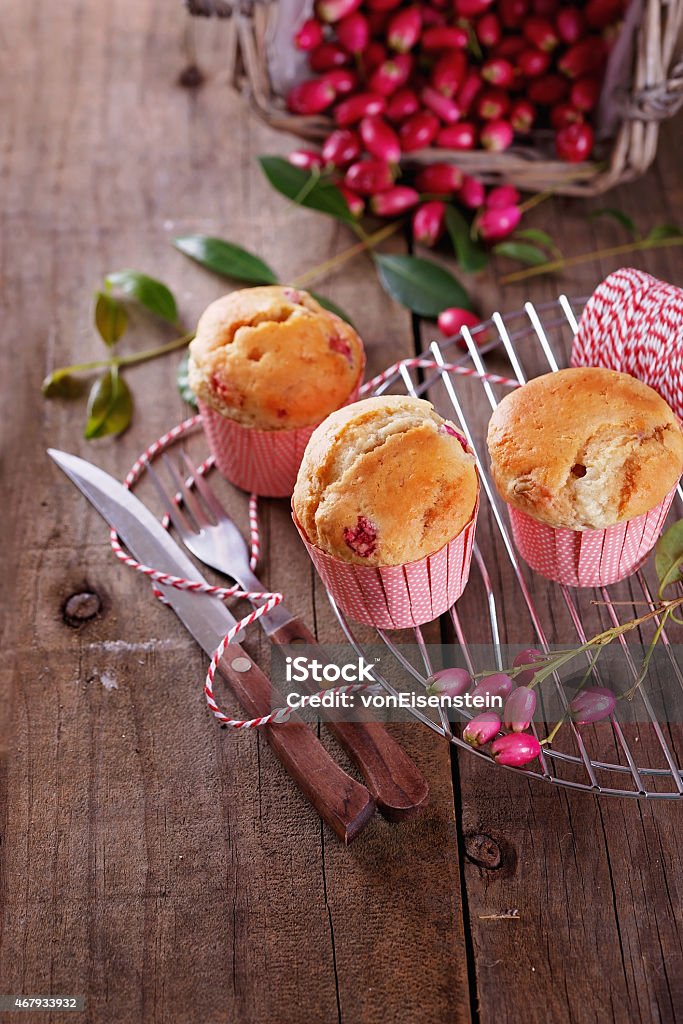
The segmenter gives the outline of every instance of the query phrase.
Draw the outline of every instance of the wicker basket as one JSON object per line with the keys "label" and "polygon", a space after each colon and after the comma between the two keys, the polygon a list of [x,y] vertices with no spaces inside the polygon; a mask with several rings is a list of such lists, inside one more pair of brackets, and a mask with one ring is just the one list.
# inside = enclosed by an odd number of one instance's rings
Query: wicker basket
{"label": "wicker basket", "polygon": [[[480,150],[465,152],[431,148],[410,155],[410,164],[425,164],[452,159],[467,173],[476,175],[488,183],[507,181],[526,191],[554,190],[558,194],[585,196],[601,194],[618,183],[632,180],[643,174],[655,159],[660,123],[675,113],[683,103],[683,59],[676,58],[683,12],[683,0],[643,0],[643,11],[636,32],[631,86],[619,103],[618,128],[604,150],[604,159],[574,165],[548,158],[550,132],[533,132],[529,144],[514,146],[501,154]],[[186,0],[192,15],[215,16],[229,19],[226,31],[230,73],[235,85],[243,90],[268,124],[309,140],[319,140],[329,133],[332,122],[324,116],[302,117],[289,114],[271,82],[268,65],[268,40],[272,38],[278,16],[278,0]]]}

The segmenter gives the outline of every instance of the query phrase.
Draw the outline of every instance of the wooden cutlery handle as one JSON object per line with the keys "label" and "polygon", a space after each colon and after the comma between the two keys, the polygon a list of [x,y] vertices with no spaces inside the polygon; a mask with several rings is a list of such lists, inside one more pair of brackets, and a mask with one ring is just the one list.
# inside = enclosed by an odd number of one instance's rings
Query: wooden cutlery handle
{"label": "wooden cutlery handle", "polygon": [[[372,796],[383,815],[390,820],[399,821],[416,814],[427,805],[429,798],[428,783],[413,761],[379,721],[355,722],[340,721],[331,717],[325,719],[326,726],[332,731],[359,769],[364,778]],[[283,645],[295,643],[318,644],[315,638],[300,619],[294,618],[270,636],[271,641]],[[302,684],[308,692],[316,692],[316,683]]]}
{"label": "wooden cutlery handle", "polygon": [[[367,788],[347,774],[331,757],[310,727],[298,716],[293,715],[286,723],[263,727],[263,731],[274,752],[290,776],[321,817],[345,843],[351,842],[370,820],[375,808],[373,800]],[[268,678],[239,645],[232,644],[227,648],[218,668],[244,711],[252,717],[264,715],[281,704],[281,700]]]}

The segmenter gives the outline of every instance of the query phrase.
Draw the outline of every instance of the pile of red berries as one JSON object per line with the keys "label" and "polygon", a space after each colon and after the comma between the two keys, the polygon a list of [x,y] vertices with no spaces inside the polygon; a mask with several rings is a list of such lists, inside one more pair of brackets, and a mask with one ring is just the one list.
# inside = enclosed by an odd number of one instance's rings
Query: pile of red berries
{"label": "pile of red berries", "polygon": [[407,4],[402,0],[316,0],[315,16],[305,21],[294,35],[297,47],[308,52],[309,66],[316,76],[295,86],[286,99],[291,112],[303,115],[330,113],[336,126],[319,153],[300,149],[291,158],[298,166],[334,168],[343,178],[342,186],[350,208],[360,216],[368,196],[372,212],[381,216],[395,215],[417,204],[416,191],[459,197],[463,204],[477,209],[484,203],[484,187],[449,164],[438,164],[419,173],[414,188],[396,184],[400,156],[431,146],[463,151],[479,147],[500,152],[537,127],[553,130],[557,156],[575,163],[590,157],[595,137],[589,119],[598,102],[607,55],[626,5],[625,0],[590,0],[568,4],[553,0],[429,0]]}

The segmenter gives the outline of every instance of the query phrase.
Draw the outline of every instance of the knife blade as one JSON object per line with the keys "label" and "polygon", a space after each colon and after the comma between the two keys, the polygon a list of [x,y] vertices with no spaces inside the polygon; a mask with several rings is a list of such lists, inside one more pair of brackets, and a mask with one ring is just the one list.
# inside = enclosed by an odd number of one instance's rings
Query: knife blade
{"label": "knife blade", "polygon": [[[264,727],[263,732],[279,760],[320,815],[345,842],[350,842],[368,822],[374,810],[374,801],[365,787],[350,776],[333,760],[312,730],[297,716],[292,715],[286,723]],[[138,560],[171,575],[206,582],[194,564],[142,502],[112,476],[80,457],[54,449],[48,449],[48,454],[116,532]],[[162,586],[164,595],[183,624],[207,654],[211,655],[236,620],[223,603],[209,595]],[[282,701],[269,679],[239,644],[232,642],[218,666],[244,711],[254,717],[266,714]]]}

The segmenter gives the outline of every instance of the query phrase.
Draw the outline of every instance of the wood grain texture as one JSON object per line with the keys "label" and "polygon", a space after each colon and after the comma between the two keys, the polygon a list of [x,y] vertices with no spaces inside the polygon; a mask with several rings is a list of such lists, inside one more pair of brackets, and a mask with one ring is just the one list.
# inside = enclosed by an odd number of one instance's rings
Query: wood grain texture
{"label": "wood grain texture", "polygon": [[[197,26],[204,87],[188,91],[176,83],[188,60],[182,6],[154,0],[117,0],[110,4],[26,2],[6,6],[0,31],[3,84],[0,259],[4,344],[0,350],[5,534],[2,569],[14,592],[4,590],[0,886],[0,991],[85,993],[88,1024],[206,1021],[210,1024],[385,1024],[544,1021],[668,1023],[682,1017],[680,808],[568,795],[459,756],[452,787],[449,751],[434,735],[412,725],[390,727],[430,783],[431,801],[424,815],[397,827],[377,818],[350,849],[331,838],[281,769],[262,737],[221,732],[209,718],[201,692],[205,658],[139,578],[112,559],[101,521],[45,458],[47,444],[76,451],[122,477],[140,447],[183,415],[174,384],[175,358],[141,367],[128,376],[138,402],[134,428],[118,442],[81,442],[82,409],[41,401],[39,381],[53,366],[102,354],[88,326],[90,295],[104,272],[130,265],[170,283],[188,325],[225,286],[171,249],[171,235],[200,230],[240,240],[290,278],[349,244],[345,229],[289,206],[265,188],[254,165],[258,152],[287,152],[291,140],[268,132],[226,88],[221,25]],[[339,640],[338,626],[303,548],[296,540],[285,502],[264,502],[264,584],[285,588],[288,603],[324,641]],[[411,319],[383,296],[363,260],[326,280],[324,290],[353,313],[368,344],[370,373],[415,349]],[[652,219],[676,221],[683,202],[677,144],[680,122],[664,129],[662,156],[647,178],[609,197],[648,228]],[[568,253],[617,238],[617,226],[585,222],[585,205],[562,200],[540,207],[531,221],[552,230]],[[477,288],[488,310],[555,296],[556,281],[503,291],[487,276]],[[499,551],[492,552],[508,638],[531,640]],[[100,595],[101,611],[75,628],[62,617],[68,597],[88,591]],[[682,284],[680,258],[671,250],[631,262]],[[568,293],[586,293],[610,266],[591,265],[561,279]],[[164,332],[137,318],[129,345],[143,346]],[[245,647],[267,668],[268,642],[253,631]],[[246,501],[226,488],[221,497],[246,527]],[[567,613],[553,607],[556,639],[568,635]],[[520,920],[483,920],[515,906]],[[58,1014],[23,1015],[25,1022],[58,1021]],[[481,619],[472,603],[467,624],[475,636]],[[344,752],[324,734],[323,741],[346,768]],[[238,709],[221,687],[218,698],[232,712]]]}
{"label": "wood grain texture", "polygon": [[[6,459],[5,546],[16,579],[5,648],[17,656],[16,672],[3,716],[13,710],[3,782],[1,991],[8,992],[72,992],[86,994],[89,1022],[238,1022],[244,1024],[469,1020],[449,753],[434,737],[412,728],[405,746],[431,784],[431,802],[424,816],[396,827],[378,817],[348,850],[327,832],[279,766],[262,736],[223,732],[210,720],[201,691],[206,660],[141,578],[113,560],[101,521],[44,456],[47,444],[79,452],[121,477],[141,447],[184,415],[175,391],[175,358],[141,367],[128,375],[137,403],[134,428],[120,440],[88,445],[80,439],[84,408],[42,401],[39,382],[51,367],[102,354],[89,326],[90,295],[104,272],[131,265],[171,284],[188,325],[227,286],[171,249],[171,236],[197,230],[230,237],[263,254],[286,279],[348,246],[348,232],[316,216],[299,213],[264,186],[254,161],[259,152],[286,152],[291,140],[266,131],[226,88],[220,34],[212,24],[199,30],[205,86],[195,92],[176,85],[186,61],[183,7],[155,0],[53,5],[40,1],[15,6],[2,21],[5,94],[14,98],[2,125],[3,398],[13,414],[2,418]],[[284,586],[291,607],[318,626],[318,637],[338,637],[320,593],[313,604],[313,572],[283,502],[264,502],[264,583]],[[329,278],[324,290],[357,313],[374,371],[413,349],[409,319],[382,298],[362,261],[350,273]],[[87,589],[101,596],[101,614],[73,629],[61,617],[66,599]],[[127,345],[141,347],[165,334],[139,317]],[[245,647],[267,668],[268,644],[253,630]],[[246,526],[246,499],[225,489],[232,513]],[[352,766],[327,734],[322,738],[344,767]],[[238,711],[226,688],[216,688],[223,707]],[[199,437],[189,447],[194,456],[205,450]]]}

